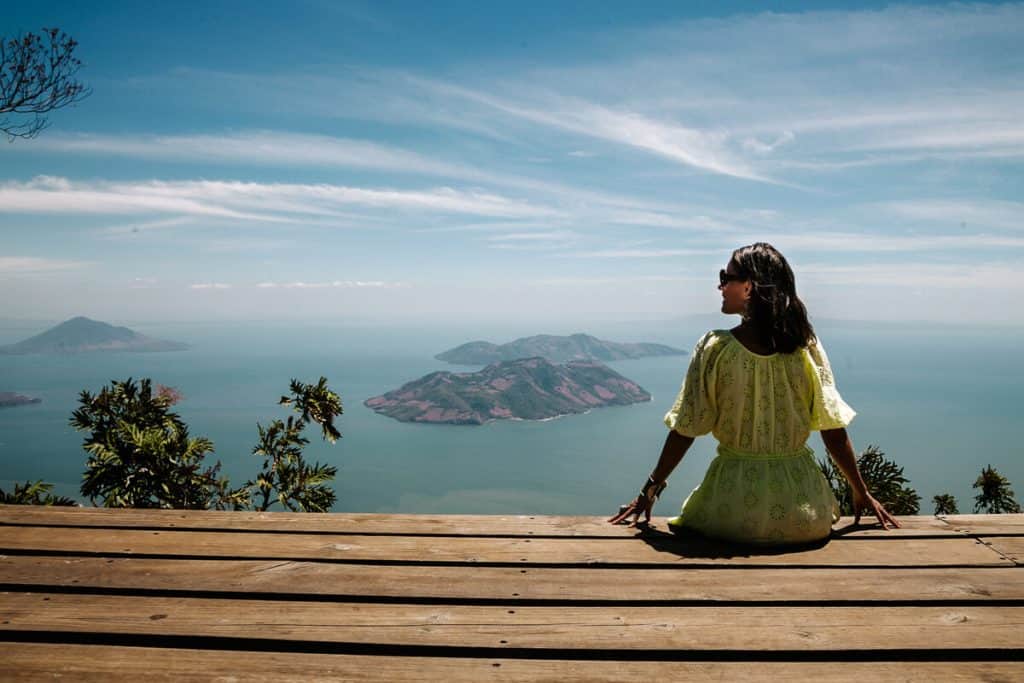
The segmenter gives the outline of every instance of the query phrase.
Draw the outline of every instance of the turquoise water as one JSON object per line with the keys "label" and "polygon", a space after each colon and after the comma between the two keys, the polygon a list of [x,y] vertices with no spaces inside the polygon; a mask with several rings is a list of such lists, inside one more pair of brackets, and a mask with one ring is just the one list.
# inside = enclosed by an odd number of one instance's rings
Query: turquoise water
{"label": "turquoise water", "polygon": [[[404,424],[371,412],[361,402],[436,369],[458,369],[431,358],[436,353],[474,338],[500,342],[528,334],[585,332],[620,341],[655,341],[690,349],[709,321],[684,320],[659,323],[596,325],[582,330],[516,326],[482,328],[255,324],[128,324],[144,334],[189,342],[194,348],[179,353],[0,357],[0,388],[42,397],[42,404],[0,410],[0,487],[37,477],[55,483],[59,493],[76,496],[85,459],[80,435],[66,424],[82,389],[97,391],[111,379],[148,377],[181,390],[186,399],[176,407],[194,434],[211,437],[227,474],[236,482],[253,475],[259,461],[249,454],[256,440],[256,424],[287,415],[276,403],[293,377],[309,382],[324,374],[343,398],[342,440],[330,447],[311,430],[307,458],[338,465],[336,510],[389,512],[605,514],[630,498],[653,466],[665,434],[661,420],[679,388],[688,358],[663,357],[613,363],[614,368],[653,393],[652,403],[604,409],[544,422],[499,422],[479,427]],[[1019,500],[1024,498],[1024,460],[1017,428],[1024,374],[1016,353],[1024,344],[1024,330],[858,323],[818,322],[818,332],[827,347],[842,395],[860,413],[849,430],[858,449],[875,442],[901,465],[922,498],[922,511],[931,512],[931,495],[951,491],[965,513],[974,505],[971,484],[983,465],[993,464],[1016,485]],[[714,452],[711,437],[700,439],[674,474],[655,514],[670,514],[701,477]],[[49,325],[0,324],[0,344],[20,340]],[[820,440],[812,436],[812,447],[821,454]]]}

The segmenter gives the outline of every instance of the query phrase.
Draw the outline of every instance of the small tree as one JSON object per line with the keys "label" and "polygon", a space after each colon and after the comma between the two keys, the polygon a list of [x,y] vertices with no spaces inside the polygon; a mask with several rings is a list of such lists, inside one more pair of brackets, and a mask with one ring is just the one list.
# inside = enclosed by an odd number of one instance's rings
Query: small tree
{"label": "small tree", "polygon": [[957,502],[954,496],[948,493],[943,493],[934,496],[933,501],[935,508],[935,516],[944,515],[959,514]]}
{"label": "small tree", "polygon": [[8,493],[0,488],[0,503],[6,504],[57,506],[77,506],[77,502],[66,496],[53,495],[51,491],[54,485],[41,480],[34,482],[27,481],[23,484],[15,484],[12,492]]}
{"label": "small tree", "polygon": [[281,397],[279,405],[291,405],[299,417],[289,416],[286,421],[275,420],[266,428],[258,423],[259,443],[253,448],[253,455],[265,458],[261,470],[255,480],[245,483],[254,493],[254,509],[265,512],[272,504],[279,503],[288,510],[314,511],[321,512],[329,510],[336,500],[335,492],[327,484],[337,473],[337,467],[316,463],[309,465],[303,458],[302,449],[309,442],[301,434],[311,420],[321,426],[323,439],[332,443],[342,436],[332,423],[343,411],[340,397],[328,388],[326,378],[321,377],[316,385],[303,383],[293,379],[290,384],[291,397]]}
{"label": "small tree", "polygon": [[[48,125],[47,113],[82,100],[92,92],[74,77],[82,62],[73,55],[78,43],[65,33],[55,28],[46,28],[39,34],[29,32],[12,38],[0,37],[0,130],[12,141],[16,138],[33,138]],[[6,115],[14,115],[13,120]]]}
{"label": "small tree", "polygon": [[204,437],[190,438],[188,429],[178,415],[169,409],[175,398],[163,392],[154,393],[149,378],[137,384],[130,378],[123,382],[113,381],[95,396],[84,390],[79,397],[80,407],[73,412],[70,423],[76,430],[89,432],[82,446],[89,453],[81,490],[95,505],[98,500],[106,507],[168,508],[193,509],[243,507],[247,501],[247,490],[230,490],[227,479],[219,476],[220,463],[203,469],[205,454],[213,451],[213,443]]}
{"label": "small tree", "polygon": [[990,465],[983,468],[973,487],[982,490],[975,498],[974,511],[992,514],[1007,513],[1021,513],[1021,507],[1014,498],[1014,493],[1008,480]]}
{"label": "small tree", "polygon": [[[915,490],[907,486],[908,480],[903,474],[903,468],[898,466],[892,461],[885,458],[885,454],[877,446],[869,445],[858,458],[857,464],[869,491],[892,515],[917,515],[920,508],[920,497]],[[819,466],[840,505],[842,515],[854,515],[852,490],[842,473],[829,458],[819,461]]]}

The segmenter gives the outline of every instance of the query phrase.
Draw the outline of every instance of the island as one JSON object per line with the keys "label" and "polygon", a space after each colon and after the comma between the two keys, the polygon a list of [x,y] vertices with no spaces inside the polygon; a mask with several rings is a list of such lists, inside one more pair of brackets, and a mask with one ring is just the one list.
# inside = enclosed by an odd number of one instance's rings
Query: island
{"label": "island", "polygon": [[454,364],[469,365],[482,365],[502,361],[539,356],[556,363],[562,363],[573,360],[587,360],[605,362],[651,356],[684,355],[685,351],[664,345],[652,343],[621,343],[605,341],[583,333],[568,336],[538,335],[516,339],[511,342],[499,345],[484,341],[473,341],[436,355],[437,359]]}
{"label": "island", "polygon": [[586,412],[593,408],[650,401],[652,396],[634,382],[602,364],[592,361],[574,361],[556,365],[541,356],[495,363],[473,373],[434,372],[385,394],[368,399],[363,404],[377,412],[404,422],[480,425],[503,419],[540,420]]}
{"label": "island", "polygon": [[41,403],[41,399],[27,396],[13,392],[4,391],[0,391],[0,408],[34,404]]}
{"label": "island", "polygon": [[64,354],[106,351],[151,352],[179,351],[188,349],[189,345],[179,342],[156,339],[140,334],[126,327],[118,327],[102,322],[79,316],[68,320],[42,333],[16,343],[0,347],[0,354]]}

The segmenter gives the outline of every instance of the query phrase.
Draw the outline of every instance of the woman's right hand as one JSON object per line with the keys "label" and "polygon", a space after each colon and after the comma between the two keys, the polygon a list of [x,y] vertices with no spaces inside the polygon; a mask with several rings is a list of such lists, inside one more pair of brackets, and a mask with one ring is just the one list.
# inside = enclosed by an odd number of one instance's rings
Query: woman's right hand
{"label": "woman's right hand", "polygon": [[618,514],[608,519],[608,522],[615,524],[625,523],[630,515],[635,516],[630,525],[635,527],[641,524],[639,515],[644,514],[644,520],[643,524],[649,524],[653,506],[653,501],[641,494],[628,504],[621,506]]}
{"label": "woman's right hand", "polygon": [[885,508],[885,507],[865,490],[861,493],[853,492],[854,523],[859,525],[862,512],[866,511],[872,514],[876,517],[883,528],[887,530],[891,527],[896,528],[900,527],[899,523]]}

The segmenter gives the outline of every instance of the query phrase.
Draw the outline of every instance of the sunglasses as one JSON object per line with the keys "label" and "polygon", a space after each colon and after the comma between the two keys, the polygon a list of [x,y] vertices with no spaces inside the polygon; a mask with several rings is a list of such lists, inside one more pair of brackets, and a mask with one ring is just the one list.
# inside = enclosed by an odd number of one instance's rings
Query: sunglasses
{"label": "sunglasses", "polygon": [[725,269],[721,269],[719,273],[719,287],[725,287],[729,282],[738,281],[744,281],[748,278],[739,275],[728,273]]}

